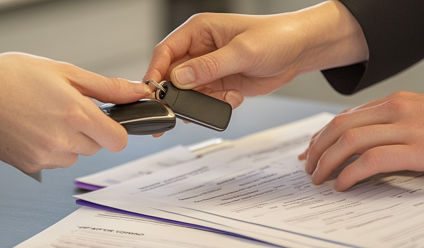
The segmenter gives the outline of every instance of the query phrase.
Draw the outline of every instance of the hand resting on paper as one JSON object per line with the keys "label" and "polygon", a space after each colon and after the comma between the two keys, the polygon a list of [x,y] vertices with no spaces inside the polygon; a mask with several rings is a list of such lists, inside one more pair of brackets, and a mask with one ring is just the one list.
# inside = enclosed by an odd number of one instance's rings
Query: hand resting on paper
{"label": "hand resting on paper", "polygon": [[408,92],[398,92],[387,97],[373,101],[358,107],[348,109],[339,114],[327,125],[313,136],[308,149],[298,157],[306,162],[305,170],[312,175],[312,181],[316,184],[320,184],[326,180],[334,170],[353,155],[360,155],[355,161],[344,168],[338,176],[334,186],[336,190],[343,191],[351,187],[356,183],[375,174],[404,170],[419,171],[424,171],[424,94]]}
{"label": "hand resting on paper", "polygon": [[113,152],[118,152],[126,146],[128,137],[124,128],[103,113],[89,97],[95,98],[103,102],[126,103],[136,101],[150,93],[150,89],[144,84],[130,82],[122,79],[104,77],[87,71],[67,63],[52,60],[21,53],[2,53],[0,59],[0,159],[24,172],[33,173],[43,169],[72,166],[77,160],[79,155],[92,155],[99,151],[102,147]]}

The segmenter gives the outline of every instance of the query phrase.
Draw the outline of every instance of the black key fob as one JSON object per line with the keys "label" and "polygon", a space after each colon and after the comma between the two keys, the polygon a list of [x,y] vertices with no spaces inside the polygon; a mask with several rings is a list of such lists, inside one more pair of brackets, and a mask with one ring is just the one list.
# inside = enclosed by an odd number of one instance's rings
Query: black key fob
{"label": "black key fob", "polygon": [[128,134],[139,135],[149,135],[164,132],[174,128],[176,124],[176,118],[174,112],[166,105],[155,99],[143,99],[136,102],[127,104],[105,104],[99,107],[104,113],[122,125],[127,130]]}

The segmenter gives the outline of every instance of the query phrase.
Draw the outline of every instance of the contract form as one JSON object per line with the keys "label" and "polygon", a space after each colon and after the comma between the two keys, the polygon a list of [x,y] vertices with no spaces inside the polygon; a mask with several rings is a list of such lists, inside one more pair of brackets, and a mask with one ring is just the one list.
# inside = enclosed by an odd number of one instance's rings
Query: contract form
{"label": "contract form", "polygon": [[94,190],[117,184],[138,177],[151,174],[162,169],[171,167],[181,163],[195,159],[198,155],[192,152],[186,147],[179,145],[151,155],[105,170],[89,175],[77,178],[75,185],[83,189]]}
{"label": "contract form", "polygon": [[85,247],[108,248],[124,247],[141,248],[152,247],[175,248],[177,247],[198,248],[238,247],[255,248],[269,248],[273,246],[253,241],[206,231],[195,230],[188,227],[138,217],[120,213],[112,212],[86,207],[82,207],[49,228],[18,245],[14,248],[58,248]]}
{"label": "contract form", "polygon": [[110,207],[143,214],[147,208],[159,212],[163,211],[176,216],[183,216],[233,227],[236,232],[249,232],[269,242],[284,246],[284,240],[299,241],[299,245],[306,245],[314,247],[326,247],[325,242],[329,245],[355,247],[419,247],[424,237],[424,199],[422,189],[424,182],[424,173],[414,172],[403,172],[378,175],[361,182],[345,192],[335,192],[332,186],[337,172],[325,183],[317,186],[312,184],[309,175],[305,173],[303,164],[296,157],[307,148],[311,136],[331,120],[334,116],[324,113],[301,121],[255,134],[234,141],[231,148],[158,172],[141,180],[134,179],[124,183],[77,197],[83,200]]}
{"label": "contract form", "polygon": [[230,140],[224,140],[220,138],[213,138],[187,146],[178,145],[156,153],[123,164],[115,167],[88,175],[76,178],[74,185],[81,188],[89,190],[95,190],[124,182],[130,179],[136,178],[151,174],[163,169],[169,168],[178,164],[196,159],[208,153],[223,149],[232,145]]}

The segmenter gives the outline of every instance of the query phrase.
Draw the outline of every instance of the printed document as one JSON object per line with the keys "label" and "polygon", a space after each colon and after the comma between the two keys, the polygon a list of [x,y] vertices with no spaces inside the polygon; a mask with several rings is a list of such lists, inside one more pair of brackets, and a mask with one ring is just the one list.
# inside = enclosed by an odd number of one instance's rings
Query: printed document
{"label": "printed document", "polygon": [[40,233],[20,244],[15,248],[58,248],[85,247],[108,248],[125,247],[140,248],[153,247],[174,248],[178,247],[199,248],[238,247],[254,248],[272,247],[260,242],[199,230],[187,227],[138,217],[124,214],[106,211],[86,207],[82,207],[54,225]]}
{"label": "printed document", "polygon": [[151,174],[159,170],[171,167],[187,161],[194,160],[197,156],[197,154],[189,151],[190,150],[183,146],[176,146],[160,152],[114,167],[110,169],[76,179],[77,182],[100,187],[101,188],[117,184],[134,178]]}
{"label": "printed document", "polygon": [[332,187],[336,174],[322,185],[313,185],[309,175],[305,173],[303,164],[296,157],[307,148],[311,136],[331,120],[333,116],[328,114],[321,114],[288,125],[251,135],[235,141],[233,147],[156,173],[139,180],[135,179],[121,184],[77,197],[86,201],[142,214],[147,208],[231,226],[238,230],[259,233],[274,243],[279,242],[274,239],[297,236],[300,243],[314,246],[310,239],[335,245],[361,247],[417,247],[424,241],[424,194],[422,190],[424,183],[424,173],[404,172],[379,175],[361,182],[345,192],[335,192]]}

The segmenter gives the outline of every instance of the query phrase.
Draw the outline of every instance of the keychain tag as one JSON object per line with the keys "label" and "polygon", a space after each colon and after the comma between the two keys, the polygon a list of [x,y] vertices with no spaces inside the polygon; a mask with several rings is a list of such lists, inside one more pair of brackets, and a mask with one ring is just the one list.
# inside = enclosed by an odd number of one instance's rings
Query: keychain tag
{"label": "keychain tag", "polygon": [[171,81],[164,81],[159,84],[153,80],[149,80],[145,83],[151,83],[156,86],[156,99],[163,102],[170,107],[178,118],[218,131],[224,131],[227,127],[231,118],[232,110],[231,104],[193,90],[184,90],[176,88]]}

